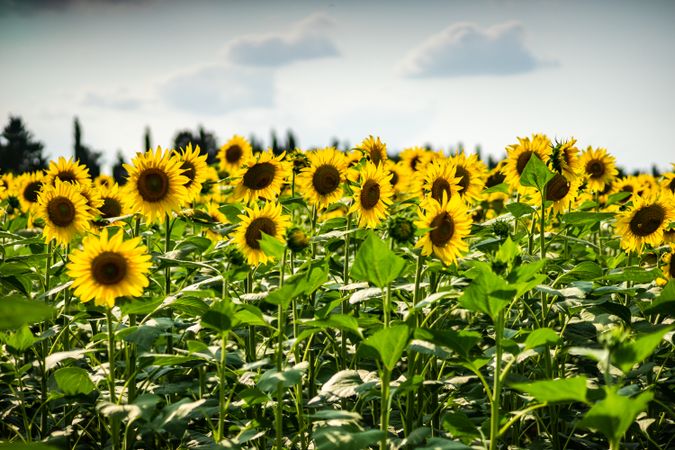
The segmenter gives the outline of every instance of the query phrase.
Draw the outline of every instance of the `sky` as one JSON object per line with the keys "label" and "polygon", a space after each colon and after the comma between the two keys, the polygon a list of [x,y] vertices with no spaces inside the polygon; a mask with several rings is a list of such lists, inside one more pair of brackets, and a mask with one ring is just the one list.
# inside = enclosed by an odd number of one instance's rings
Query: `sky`
{"label": "sky", "polygon": [[283,2],[132,0],[0,0],[0,126],[12,115],[20,115],[51,158],[73,154],[73,117],[80,117],[85,144],[104,152],[108,168],[119,149],[128,159],[143,149],[143,130],[149,126],[154,145],[170,146],[177,130],[203,127],[214,132],[221,145],[234,134],[256,134],[268,143],[270,131],[293,129],[302,148],[329,145],[334,136],[355,145],[370,134],[380,136],[392,154],[406,147],[429,143],[436,149],[455,148],[460,141],[469,151],[479,144],[484,152],[501,158],[515,138],[541,132],[556,140],[575,138],[579,147],[606,147],[623,167],[647,169],[654,163],[666,170],[675,159],[675,143],[670,133],[675,121],[675,26],[675,1],[527,1],[523,0],[429,1],[287,1]]}

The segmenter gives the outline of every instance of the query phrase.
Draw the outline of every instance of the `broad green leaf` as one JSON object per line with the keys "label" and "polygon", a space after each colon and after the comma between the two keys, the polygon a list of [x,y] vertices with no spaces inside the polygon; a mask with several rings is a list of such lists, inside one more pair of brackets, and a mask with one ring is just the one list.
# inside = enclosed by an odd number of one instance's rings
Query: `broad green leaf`
{"label": "broad green leaf", "polygon": [[564,214],[561,217],[562,222],[566,224],[582,226],[593,225],[601,221],[610,219],[615,215],[612,213],[590,212],[582,211],[577,211]]}
{"label": "broad green leaf", "polygon": [[319,327],[323,329],[333,328],[353,332],[361,337],[361,332],[359,328],[358,321],[355,317],[342,314],[333,314],[324,319],[312,320],[306,323],[309,325]]}
{"label": "broad green leaf", "polygon": [[303,375],[303,370],[297,367],[287,368],[280,372],[275,368],[269,369],[263,373],[258,381],[257,386],[261,391],[269,393],[275,393],[280,385],[285,388],[291,387],[300,383]]}
{"label": "broad green leaf", "polygon": [[540,402],[553,402],[576,401],[586,403],[587,384],[587,380],[585,376],[571,377],[573,378],[535,381],[524,383],[511,383],[510,386],[518,390],[526,393],[530,395]]}
{"label": "broad green leaf", "polygon": [[602,268],[597,263],[590,261],[583,261],[562,275],[559,280],[560,283],[568,283],[572,281],[579,280],[590,281],[602,277],[603,273]]}
{"label": "broad green leaf", "polygon": [[449,439],[438,437],[433,437],[429,439],[425,445],[416,447],[417,450],[471,450],[472,448],[460,442],[448,440]]}
{"label": "broad green leaf", "polygon": [[628,373],[634,365],[646,359],[656,348],[660,343],[664,335],[672,329],[672,327],[665,327],[655,332],[637,337],[634,341],[623,342],[611,353],[612,364],[621,369],[624,373]]}
{"label": "broad green leaf", "polygon": [[514,260],[521,252],[521,247],[516,243],[512,241],[510,237],[508,237],[502,244],[499,248],[495,255],[495,260],[510,265]]}
{"label": "broad green leaf", "polygon": [[158,415],[152,423],[160,429],[165,428],[170,422],[181,421],[201,407],[207,400],[206,399],[202,399],[194,401],[190,401],[190,398],[184,398],[175,403],[165,406],[160,415]]}
{"label": "broad green leaf", "polygon": [[283,286],[273,291],[265,298],[265,302],[277,305],[281,304],[285,310],[291,301],[301,295],[309,295],[325,283],[328,277],[328,268],[326,264],[312,264],[306,271],[299,272],[288,278]]}
{"label": "broad green leaf", "polygon": [[525,341],[525,349],[533,349],[540,346],[547,345],[555,345],[559,343],[561,339],[557,333],[553,329],[547,328],[538,328],[540,329],[533,330],[527,337]]}
{"label": "broad green leaf", "polygon": [[54,378],[59,389],[67,395],[89,394],[91,392],[95,389],[95,385],[91,380],[87,371],[78,367],[65,367],[54,372]]}
{"label": "broad green leaf", "polygon": [[409,339],[410,332],[407,325],[402,324],[388,328],[384,328],[376,332],[364,340],[361,345],[375,350],[386,368],[391,372],[407,347]]}
{"label": "broad green leaf", "polygon": [[645,313],[652,314],[665,314],[670,317],[675,316],[675,279],[670,279],[666,285],[663,288],[661,292],[651,304],[650,306],[645,309]]}
{"label": "broad green leaf", "polygon": [[125,341],[135,343],[138,347],[140,351],[144,351],[149,350],[151,346],[163,331],[158,327],[142,325],[144,326],[130,327],[131,331],[124,338]]}
{"label": "broad green leaf", "polygon": [[59,447],[51,446],[46,444],[35,442],[30,443],[10,442],[6,442],[4,443],[0,443],[0,449],[5,450],[59,450]]}
{"label": "broad green leaf", "polygon": [[140,367],[155,366],[168,366],[181,365],[183,364],[201,360],[201,358],[194,356],[163,354],[150,354],[146,353],[139,356]]}
{"label": "broad green leaf", "polygon": [[362,450],[378,443],[385,434],[378,430],[355,431],[351,428],[331,427],[324,427],[316,430],[313,434],[313,438],[316,446],[316,450]]}
{"label": "broad green leaf", "polygon": [[522,186],[535,187],[541,192],[543,192],[548,181],[554,177],[554,173],[550,171],[546,165],[537,155],[533,153],[527,163],[520,177],[520,182]]}
{"label": "broad green leaf", "polygon": [[281,260],[286,247],[283,242],[278,239],[263,232],[261,232],[261,238],[259,241],[260,247],[265,254],[269,256],[273,257],[278,260]]}
{"label": "broad green leaf", "polygon": [[477,424],[472,421],[463,411],[459,410],[447,413],[443,416],[442,423],[443,428],[454,438],[467,438],[472,439],[480,437]]}
{"label": "broad green leaf", "polygon": [[319,393],[326,397],[347,398],[357,395],[360,387],[363,386],[364,382],[359,372],[360,371],[347,369],[348,370],[342,370],[336,373],[328,380],[323,384]]}
{"label": "broad green leaf", "polygon": [[606,388],[606,397],[602,400],[594,404],[579,424],[581,427],[599,431],[605,435],[610,442],[616,444],[612,447],[619,448],[616,445],[624,435],[639,413],[645,410],[655,394],[651,392],[645,392],[634,398],[626,397],[618,394],[614,389]]}
{"label": "broad green leaf", "polygon": [[405,267],[406,263],[404,259],[395,254],[384,242],[371,231],[360,247],[357,253],[350,272],[351,275],[354,279],[362,281],[368,281],[381,288],[385,287],[399,276]]}
{"label": "broad green leaf", "polygon": [[6,344],[17,352],[21,353],[25,351],[38,341],[34,336],[26,324],[17,331],[9,336],[6,340]]}
{"label": "broad green leaf", "polygon": [[415,338],[428,341],[438,345],[447,347],[455,352],[461,357],[468,358],[471,349],[477,345],[482,340],[482,335],[477,332],[463,330],[458,332],[450,329],[441,330],[437,329],[430,329],[416,328],[414,334]]}
{"label": "broad green leaf", "polygon": [[659,275],[657,269],[648,270],[641,267],[627,267],[610,273],[605,276],[606,281],[620,282],[629,281],[635,283],[647,283],[656,279]]}
{"label": "broad green leaf", "polygon": [[55,314],[56,310],[51,306],[44,303],[28,300],[24,297],[19,295],[11,295],[0,299],[0,330],[5,329],[16,329],[26,324],[31,325],[52,318]]}
{"label": "broad green leaf", "polygon": [[508,212],[510,212],[515,218],[519,218],[526,215],[532,214],[536,210],[530,206],[524,203],[514,202],[515,203],[510,203],[505,206]]}
{"label": "broad green leaf", "polygon": [[234,304],[228,300],[221,300],[214,303],[203,315],[201,319],[201,326],[203,327],[212,329],[220,333],[226,333],[232,328],[233,320],[236,312]]}
{"label": "broad green leaf", "polygon": [[459,299],[460,304],[465,308],[475,312],[482,312],[488,315],[495,321],[499,312],[506,307],[513,300],[517,293],[517,290],[502,278],[493,272],[487,264],[483,263],[478,263],[473,267],[474,273],[478,273],[472,280],[470,284]]}

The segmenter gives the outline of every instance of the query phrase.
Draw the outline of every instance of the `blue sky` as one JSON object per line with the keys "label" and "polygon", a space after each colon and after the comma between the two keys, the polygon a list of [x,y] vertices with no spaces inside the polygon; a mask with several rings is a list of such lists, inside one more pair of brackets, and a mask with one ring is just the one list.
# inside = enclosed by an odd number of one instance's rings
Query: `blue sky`
{"label": "blue sky", "polygon": [[328,145],[333,135],[354,144],[369,134],[380,135],[391,151],[428,142],[440,149],[463,142],[469,149],[480,143],[484,151],[500,157],[517,136],[543,131],[553,138],[576,138],[580,146],[604,146],[627,168],[647,168],[654,162],[666,169],[675,159],[675,145],[669,131],[675,121],[675,71],[674,32],[675,2],[585,1],[329,1],[261,2],[84,1],[62,0],[51,2],[0,0],[0,55],[3,61],[0,82],[0,120],[5,123],[9,114],[21,115],[52,157],[71,154],[73,116],[80,116],[87,144],[106,151],[109,163],[119,148],[129,157],[142,149],[143,128],[150,126],[155,144],[169,145],[176,130],[201,124],[215,133],[221,143],[235,133],[268,137],[272,127],[281,132],[292,127],[303,147]]}

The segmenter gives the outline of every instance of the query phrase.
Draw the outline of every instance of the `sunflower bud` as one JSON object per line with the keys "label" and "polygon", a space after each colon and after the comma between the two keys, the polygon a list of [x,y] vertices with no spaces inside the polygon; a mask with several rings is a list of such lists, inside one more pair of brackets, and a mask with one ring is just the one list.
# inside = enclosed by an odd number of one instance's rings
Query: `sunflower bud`
{"label": "sunflower bud", "polygon": [[286,238],[288,247],[293,253],[297,253],[301,252],[306,249],[309,245],[309,239],[305,232],[301,228],[293,227],[288,232]]}
{"label": "sunflower bud", "polygon": [[414,237],[416,229],[412,220],[402,216],[395,216],[389,223],[388,231],[393,240],[400,244],[411,242]]}
{"label": "sunflower bud", "polygon": [[508,236],[510,232],[510,227],[509,225],[506,221],[498,220],[494,222],[492,226],[492,230],[495,235],[499,237],[504,237]]}

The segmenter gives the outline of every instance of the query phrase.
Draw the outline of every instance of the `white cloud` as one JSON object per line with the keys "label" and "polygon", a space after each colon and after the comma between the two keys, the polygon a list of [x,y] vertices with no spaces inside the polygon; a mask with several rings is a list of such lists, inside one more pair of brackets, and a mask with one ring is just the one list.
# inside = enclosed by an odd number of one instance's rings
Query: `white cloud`
{"label": "white cloud", "polygon": [[269,107],[274,106],[274,81],[273,74],[269,71],[222,65],[210,65],[174,75],[160,85],[160,96],[170,105],[177,109],[190,113],[213,115],[220,115],[244,108]]}
{"label": "white cloud", "polygon": [[327,15],[316,13],[292,25],[291,29],[285,32],[243,36],[232,40],[225,46],[225,54],[230,61],[244,65],[270,67],[282,66],[296,61],[335,56],[339,54],[338,50],[333,41],[325,32],[335,24]]}
{"label": "white cloud", "polygon": [[530,72],[544,65],[548,65],[552,63],[539,61],[523,43],[523,28],[519,23],[509,22],[482,29],[472,23],[457,23],[430,37],[419,46],[410,51],[404,59],[399,68],[403,75],[414,78],[472,76],[470,75],[509,75]]}
{"label": "white cloud", "polygon": [[140,99],[129,96],[123,93],[101,95],[91,91],[86,93],[81,103],[84,106],[100,108],[126,111],[139,109],[142,103]]}

